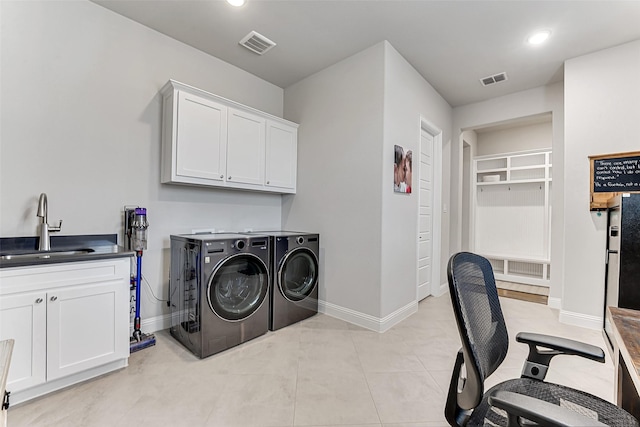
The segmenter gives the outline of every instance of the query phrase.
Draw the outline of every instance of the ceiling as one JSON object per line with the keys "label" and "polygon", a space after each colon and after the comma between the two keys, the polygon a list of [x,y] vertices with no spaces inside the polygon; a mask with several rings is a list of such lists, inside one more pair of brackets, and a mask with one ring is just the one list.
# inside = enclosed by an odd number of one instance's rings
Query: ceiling
{"label": "ceiling", "polygon": [[[454,107],[544,85],[562,80],[564,60],[640,39],[640,0],[574,1],[497,1],[339,0],[249,0],[240,8],[232,7],[223,0],[91,0],[113,11],[236,66],[280,87],[284,88],[385,39]],[[261,57],[239,45],[239,41],[253,29],[278,44]],[[526,45],[525,41],[530,32],[545,27],[553,32],[546,45],[534,47]],[[478,79],[502,72],[507,72],[507,81],[485,87]]]}

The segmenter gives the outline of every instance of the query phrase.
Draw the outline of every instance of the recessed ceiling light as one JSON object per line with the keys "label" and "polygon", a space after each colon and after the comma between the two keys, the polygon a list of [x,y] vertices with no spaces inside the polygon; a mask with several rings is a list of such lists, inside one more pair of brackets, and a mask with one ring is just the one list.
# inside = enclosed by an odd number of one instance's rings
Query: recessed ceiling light
{"label": "recessed ceiling light", "polygon": [[245,4],[245,0],[225,0],[231,5],[237,7],[243,6]]}
{"label": "recessed ceiling light", "polygon": [[546,41],[549,37],[552,31],[548,30],[539,30],[528,37],[527,42],[532,45],[537,45],[541,44]]}

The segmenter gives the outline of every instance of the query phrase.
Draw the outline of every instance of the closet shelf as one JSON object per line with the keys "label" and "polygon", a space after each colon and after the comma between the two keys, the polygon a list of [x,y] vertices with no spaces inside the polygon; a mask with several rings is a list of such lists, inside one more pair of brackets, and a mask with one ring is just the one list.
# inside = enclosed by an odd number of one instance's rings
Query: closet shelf
{"label": "closet shelf", "polygon": [[545,165],[531,165],[529,166],[514,166],[510,167],[510,170],[523,170],[540,169],[544,169],[545,167]]}
{"label": "closet shelf", "polygon": [[509,185],[527,183],[541,183],[550,182],[553,180],[550,178],[546,179],[545,177],[540,179],[533,179],[511,180],[507,181],[485,182],[477,182],[476,185],[480,187],[481,186]]}
{"label": "closet shelf", "polygon": [[542,286],[549,286],[551,280],[550,243],[552,170],[551,165],[552,153],[549,149],[532,152],[509,153],[501,155],[474,158],[473,169],[474,184],[472,192],[472,214],[470,228],[471,237],[470,248],[487,257],[490,261],[497,279]]}

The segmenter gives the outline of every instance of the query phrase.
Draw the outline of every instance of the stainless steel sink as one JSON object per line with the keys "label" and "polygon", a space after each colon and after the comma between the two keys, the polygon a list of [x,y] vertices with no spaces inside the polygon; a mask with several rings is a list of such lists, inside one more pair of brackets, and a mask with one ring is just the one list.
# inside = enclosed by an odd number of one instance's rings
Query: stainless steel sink
{"label": "stainless steel sink", "polygon": [[49,251],[42,251],[23,253],[6,253],[0,255],[0,260],[28,260],[47,259],[57,257],[77,255],[90,253],[94,252],[94,249],[77,249],[73,250]]}

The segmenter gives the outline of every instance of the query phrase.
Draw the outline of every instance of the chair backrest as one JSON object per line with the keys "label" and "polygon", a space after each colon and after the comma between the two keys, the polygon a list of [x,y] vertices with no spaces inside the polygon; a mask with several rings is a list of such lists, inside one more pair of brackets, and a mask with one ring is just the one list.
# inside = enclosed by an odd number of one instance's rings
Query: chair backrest
{"label": "chair backrest", "polygon": [[453,255],[449,260],[447,272],[451,299],[461,339],[467,379],[462,390],[458,390],[457,403],[459,407],[466,410],[475,408],[480,402],[484,393],[484,380],[496,370],[506,356],[508,348],[508,335],[500,305],[493,272],[490,262],[485,258],[472,253],[463,252]]}

